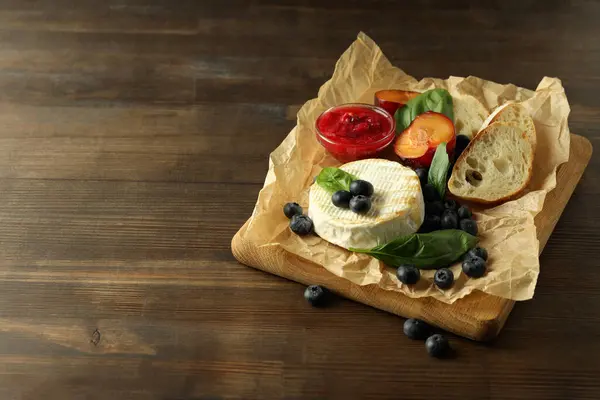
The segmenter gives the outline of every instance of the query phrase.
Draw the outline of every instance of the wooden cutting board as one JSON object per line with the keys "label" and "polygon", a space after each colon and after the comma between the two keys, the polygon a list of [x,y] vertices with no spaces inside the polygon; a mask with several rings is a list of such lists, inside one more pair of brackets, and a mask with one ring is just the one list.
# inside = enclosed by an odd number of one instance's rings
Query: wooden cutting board
{"label": "wooden cutting board", "polygon": [[[320,284],[342,296],[400,316],[424,320],[443,329],[468,338],[480,341],[492,339],[499,333],[516,302],[479,292],[475,292],[452,304],[446,304],[430,298],[412,299],[396,292],[383,290],[374,285],[359,286],[332,274],[317,264],[291,257],[283,250],[272,247],[259,248],[250,241],[241,238],[247,226],[248,221],[232,239],[232,253],[243,264],[307,285]],[[571,135],[570,160],[559,168],[557,176],[557,187],[547,195],[543,210],[535,218],[541,253],[559,218],[589,162],[592,152],[592,145],[586,138],[576,135]]]}

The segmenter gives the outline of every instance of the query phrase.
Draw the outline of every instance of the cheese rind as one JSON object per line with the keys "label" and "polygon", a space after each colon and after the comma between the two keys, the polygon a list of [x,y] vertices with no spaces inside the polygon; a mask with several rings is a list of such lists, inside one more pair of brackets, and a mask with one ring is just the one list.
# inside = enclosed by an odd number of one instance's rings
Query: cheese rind
{"label": "cheese rind", "polygon": [[341,169],[371,183],[374,187],[374,192],[371,209],[366,214],[357,214],[348,209],[338,208],[331,201],[331,194],[316,183],[312,185],[310,192],[308,214],[313,221],[315,233],[324,239],[343,248],[371,248],[388,242],[398,237],[416,232],[423,222],[425,210],[419,179],[414,171],[396,162],[380,159],[368,159],[353,162],[343,165]]}

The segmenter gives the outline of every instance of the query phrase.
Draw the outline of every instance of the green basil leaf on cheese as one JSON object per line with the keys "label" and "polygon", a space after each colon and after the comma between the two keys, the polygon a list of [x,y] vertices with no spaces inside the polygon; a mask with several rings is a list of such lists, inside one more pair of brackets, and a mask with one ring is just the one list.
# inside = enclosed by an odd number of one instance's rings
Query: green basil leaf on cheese
{"label": "green basil leaf on cheese", "polygon": [[442,113],[454,122],[453,105],[453,101],[449,92],[443,88],[429,90],[410,100],[402,107],[397,110],[395,114],[396,124],[396,131],[401,132],[407,128],[418,115],[428,111],[432,111]]}
{"label": "green basil leaf on cheese", "polygon": [[478,238],[463,231],[453,229],[451,230],[441,230],[428,233],[406,235],[393,240],[385,244],[377,246],[371,249],[349,249],[354,252],[368,254],[382,261],[386,264],[393,267],[397,267],[403,264],[413,264],[422,269],[433,269],[447,266],[456,261],[468,251],[476,246]]}
{"label": "green basil leaf on cheese", "polygon": [[333,193],[340,190],[344,190],[348,191],[351,182],[358,179],[357,177],[338,168],[332,167],[327,167],[322,170],[317,177],[316,182],[317,184],[329,192]]}
{"label": "green basil leaf on cheese", "polygon": [[443,143],[437,146],[428,174],[428,183],[432,184],[439,194],[441,199],[444,199],[447,183],[447,179],[450,163],[446,148],[446,143]]}

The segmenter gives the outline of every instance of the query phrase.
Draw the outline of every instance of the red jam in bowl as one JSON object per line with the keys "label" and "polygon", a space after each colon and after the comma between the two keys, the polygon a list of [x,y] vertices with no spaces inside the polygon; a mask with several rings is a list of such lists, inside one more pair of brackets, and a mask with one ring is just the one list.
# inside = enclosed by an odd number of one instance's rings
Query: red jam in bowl
{"label": "red jam in bowl", "polygon": [[392,116],[380,107],[366,104],[344,104],[329,109],[322,113],[316,121],[317,139],[335,158],[342,162],[346,162],[373,157],[387,146],[391,144],[395,136],[395,122]]}

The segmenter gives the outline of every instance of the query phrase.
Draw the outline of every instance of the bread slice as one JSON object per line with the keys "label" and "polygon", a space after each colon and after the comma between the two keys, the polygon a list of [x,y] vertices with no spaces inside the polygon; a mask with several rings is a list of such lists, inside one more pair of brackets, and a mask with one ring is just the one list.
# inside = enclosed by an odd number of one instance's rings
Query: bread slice
{"label": "bread slice", "polygon": [[477,100],[470,96],[460,96],[453,99],[455,130],[457,135],[462,134],[472,138],[479,132],[482,125],[489,113],[485,107]]}
{"label": "bread slice", "polygon": [[515,124],[496,122],[489,125],[474,138],[455,163],[448,185],[450,192],[460,198],[481,203],[494,203],[507,200],[523,191],[531,178],[534,154],[534,150],[525,131]]}
{"label": "bread slice", "polygon": [[482,125],[481,130],[485,129],[490,123],[499,122],[511,124],[515,124],[521,128],[526,134],[526,138],[531,144],[535,152],[537,140],[536,139],[536,132],[534,123],[530,115],[522,104],[514,102],[507,102],[495,110],[486,120]]}

